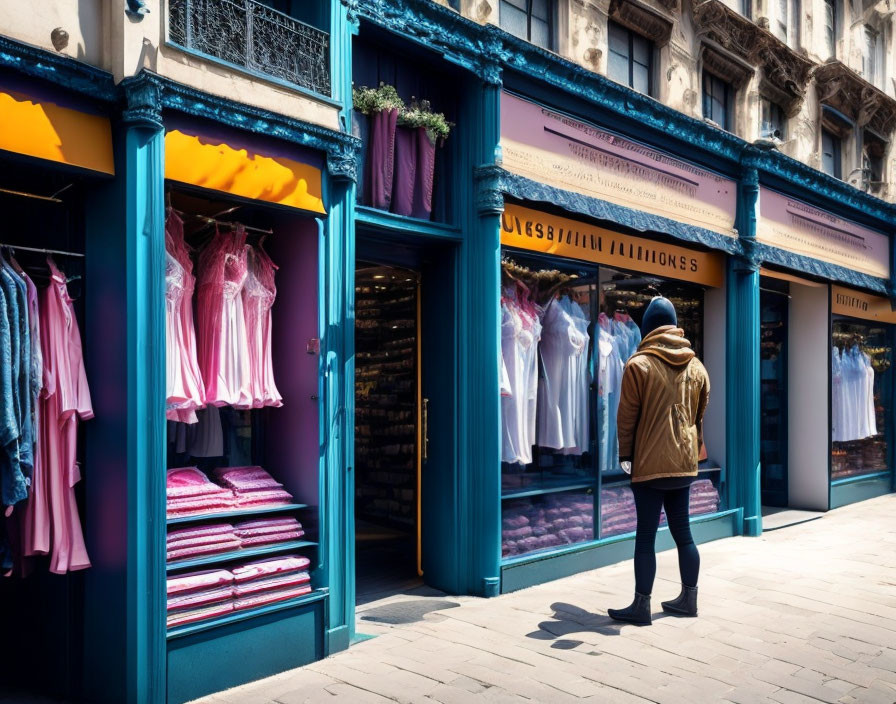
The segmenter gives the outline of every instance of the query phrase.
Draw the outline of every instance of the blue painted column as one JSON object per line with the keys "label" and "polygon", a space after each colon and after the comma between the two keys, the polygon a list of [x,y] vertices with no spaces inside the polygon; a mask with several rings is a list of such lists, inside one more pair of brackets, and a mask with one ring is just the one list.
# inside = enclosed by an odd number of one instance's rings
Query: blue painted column
{"label": "blue painted column", "polygon": [[743,534],[753,536],[761,535],[762,528],[760,478],[760,341],[761,330],[759,290],[759,261],[755,254],[759,185],[757,169],[748,161],[756,155],[749,155],[745,161],[745,167],[740,186],[738,204],[738,227],[743,254],[729,258],[728,271],[728,361],[727,378],[729,506],[743,507],[744,515]]}
{"label": "blue painted column", "polygon": [[[354,636],[355,608],[354,463],[354,321],[356,160],[360,145],[347,143],[331,148],[327,155],[328,178],[326,188],[328,216],[319,220],[321,367],[321,439],[320,547],[326,567],[326,578],[329,589],[327,647],[330,653],[346,649]],[[343,105],[340,118],[343,133],[350,131],[352,56],[352,40],[358,29],[357,11],[351,3],[331,2],[331,57],[332,97]]]}
{"label": "blue painted column", "polygon": [[87,532],[93,567],[85,573],[84,697],[92,701],[138,704],[153,704],[166,700],[165,585],[165,400],[164,257],[164,136],[161,118],[161,88],[155,75],[144,73],[121,82],[126,105],[115,127],[115,178],[91,189],[86,204],[85,360],[96,418],[85,423]]}
{"label": "blue painted column", "polygon": [[[501,515],[500,455],[501,445],[499,372],[500,344],[500,214],[503,210],[503,199],[489,178],[478,178],[472,202],[466,204],[465,230],[467,234],[461,250],[459,287],[460,373],[459,479],[461,546],[465,546],[469,556],[461,585],[470,594],[494,596],[500,593]],[[463,125],[468,143],[469,168],[494,164],[500,141],[500,107],[501,87],[499,67],[495,66],[482,68],[481,81],[473,82]]]}

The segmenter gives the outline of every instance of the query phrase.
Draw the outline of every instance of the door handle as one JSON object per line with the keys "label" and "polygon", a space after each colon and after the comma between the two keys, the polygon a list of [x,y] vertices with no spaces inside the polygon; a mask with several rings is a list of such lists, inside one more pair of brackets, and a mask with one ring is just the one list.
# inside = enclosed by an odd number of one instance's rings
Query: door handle
{"label": "door handle", "polygon": [[423,439],[422,446],[422,460],[425,462],[428,458],[428,445],[429,441],[428,430],[428,409],[429,399],[423,397],[422,402],[422,435]]}

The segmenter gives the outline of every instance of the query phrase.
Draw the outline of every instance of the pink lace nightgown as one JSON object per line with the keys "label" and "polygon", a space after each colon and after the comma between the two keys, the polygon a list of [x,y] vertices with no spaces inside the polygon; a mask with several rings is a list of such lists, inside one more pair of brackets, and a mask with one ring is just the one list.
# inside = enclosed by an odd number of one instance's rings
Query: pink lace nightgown
{"label": "pink lace nightgown", "polygon": [[200,253],[198,291],[199,342],[199,364],[206,387],[206,402],[217,406],[230,405],[241,408],[251,407],[249,354],[242,297],[241,293],[247,277],[246,231],[239,227],[231,231],[217,231],[213,241]]}
{"label": "pink lace nightgown", "polygon": [[58,574],[89,567],[89,563],[73,487],[81,478],[77,458],[77,425],[79,417],[85,420],[92,418],[93,413],[83,360],[81,338],[71,301],[68,295],[65,276],[57,268],[52,260],[48,259],[51,275],[51,285],[39,293],[39,308],[41,343],[44,366],[44,386],[40,403],[40,452],[41,470],[30,500],[48,507],[47,516],[31,527],[30,546],[32,554],[50,553],[50,571]]}
{"label": "pink lace nightgown", "polygon": [[183,221],[172,211],[166,221],[166,339],[167,405],[166,417],[170,420],[192,423],[197,422],[195,410],[204,407],[205,391],[197,359],[195,326],[193,320],[193,294],[195,286],[195,278],[192,273],[192,261],[183,234]]}
{"label": "pink lace nightgown", "polygon": [[261,247],[248,249],[248,275],[242,292],[248,342],[252,404],[256,409],[265,406],[282,406],[282,398],[274,381],[271,346],[272,315],[271,310],[276,297],[276,289],[274,281],[276,266]]}

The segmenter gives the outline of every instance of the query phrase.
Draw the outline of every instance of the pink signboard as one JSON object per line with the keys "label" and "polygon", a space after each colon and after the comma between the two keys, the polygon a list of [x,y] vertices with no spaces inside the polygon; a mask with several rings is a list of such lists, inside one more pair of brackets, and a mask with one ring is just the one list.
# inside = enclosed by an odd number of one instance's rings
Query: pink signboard
{"label": "pink signboard", "polygon": [[501,131],[502,165],[506,170],[536,181],[701,227],[729,236],[735,236],[736,188],[735,182],[661,152],[505,92],[501,104]]}
{"label": "pink signboard", "polygon": [[887,236],[767,188],[761,188],[759,208],[760,214],[756,238],[761,242],[778,248],[824,261],[877,277],[889,278],[889,242]]}

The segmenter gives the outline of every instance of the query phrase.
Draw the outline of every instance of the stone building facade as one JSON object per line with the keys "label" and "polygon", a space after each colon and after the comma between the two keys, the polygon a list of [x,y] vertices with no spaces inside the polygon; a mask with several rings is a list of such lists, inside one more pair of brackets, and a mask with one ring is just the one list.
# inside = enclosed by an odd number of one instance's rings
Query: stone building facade
{"label": "stone building facade", "polygon": [[896,190],[890,185],[896,177],[896,155],[891,147],[896,125],[896,60],[892,51],[895,7],[888,1],[834,0],[611,0],[445,0],[464,15],[481,23],[492,23],[598,73],[625,84],[691,116],[711,120],[747,141],[767,140],[783,153],[888,201],[896,200]]}

